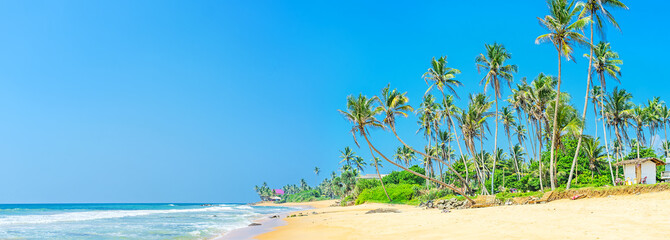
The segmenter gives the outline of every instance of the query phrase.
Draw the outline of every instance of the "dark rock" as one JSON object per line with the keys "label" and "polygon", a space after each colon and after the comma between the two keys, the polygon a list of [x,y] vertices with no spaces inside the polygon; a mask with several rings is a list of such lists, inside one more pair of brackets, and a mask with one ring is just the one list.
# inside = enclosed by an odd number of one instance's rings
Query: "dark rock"
{"label": "dark rock", "polygon": [[259,226],[263,224],[258,223],[252,223],[247,226]]}

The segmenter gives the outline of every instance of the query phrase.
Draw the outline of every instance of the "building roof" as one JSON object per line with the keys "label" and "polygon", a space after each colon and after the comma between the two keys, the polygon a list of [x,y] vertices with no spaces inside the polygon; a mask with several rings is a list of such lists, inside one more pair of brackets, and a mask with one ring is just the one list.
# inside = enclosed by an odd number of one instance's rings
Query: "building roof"
{"label": "building roof", "polygon": [[657,165],[665,165],[666,163],[656,158],[651,157],[649,158],[640,158],[627,160],[623,161],[614,164],[612,165],[619,166],[633,164],[640,164],[644,162],[651,161],[655,163]]}
{"label": "building roof", "polygon": [[[377,179],[378,177],[378,175],[376,174],[367,174],[363,175],[356,177],[359,179]],[[389,174],[381,174],[381,176],[382,178],[388,175]]]}
{"label": "building roof", "polygon": [[274,189],[275,194],[279,195],[283,195],[285,193],[283,189]]}

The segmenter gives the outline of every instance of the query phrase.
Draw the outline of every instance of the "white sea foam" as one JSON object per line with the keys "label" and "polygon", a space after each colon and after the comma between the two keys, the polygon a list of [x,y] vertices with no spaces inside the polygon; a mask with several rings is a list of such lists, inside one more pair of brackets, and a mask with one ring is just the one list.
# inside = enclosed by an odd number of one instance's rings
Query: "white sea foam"
{"label": "white sea foam", "polygon": [[0,217],[0,226],[8,225],[29,224],[41,224],[59,222],[69,222],[84,221],[100,219],[118,218],[140,216],[155,214],[175,213],[196,212],[208,212],[225,211],[234,210],[230,207],[224,206],[216,206],[218,207],[213,207],[193,209],[181,209],[159,210],[121,210],[99,211],[94,211],[74,212],[45,215],[24,215]]}

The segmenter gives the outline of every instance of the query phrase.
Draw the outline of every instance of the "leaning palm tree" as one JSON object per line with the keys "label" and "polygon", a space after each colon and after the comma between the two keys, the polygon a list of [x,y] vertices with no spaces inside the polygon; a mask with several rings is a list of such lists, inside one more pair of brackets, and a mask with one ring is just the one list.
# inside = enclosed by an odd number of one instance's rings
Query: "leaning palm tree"
{"label": "leaning palm tree", "polygon": [[[495,43],[491,45],[485,43],[486,55],[480,53],[475,60],[478,71],[484,69],[487,73],[480,83],[484,83],[484,93],[490,85],[494,91],[495,109],[495,125],[494,150],[498,149],[497,146],[498,122],[499,115],[498,114],[498,99],[502,97],[501,93],[502,89],[500,80],[504,80],[510,88],[513,80],[513,75],[511,74],[518,72],[518,67],[515,65],[505,65],[505,61],[511,59],[511,55],[502,44]],[[494,181],[495,167],[497,160],[497,155],[494,153],[494,158],[492,172],[491,191],[493,194],[494,186]]]}
{"label": "leaning palm tree", "polygon": [[375,167],[376,172],[379,180],[386,196],[387,196],[388,201],[390,202],[392,201],[386,190],[383,180],[379,171],[379,167],[383,167],[378,157],[373,157],[372,161],[370,165]]}
{"label": "leaning palm tree", "polygon": [[347,98],[347,111],[338,110],[345,118],[345,119],[353,124],[350,132],[351,132],[354,138],[354,142],[358,145],[356,134],[363,136],[371,150],[375,152],[385,160],[393,165],[424,179],[435,182],[464,196],[469,202],[474,203],[474,201],[454,186],[424,175],[403,166],[394,162],[389,159],[377,149],[372,144],[368,136],[369,134],[369,128],[384,128],[382,122],[376,119],[376,115],[380,114],[384,110],[374,106],[378,99],[377,97],[369,98],[361,94],[357,97],[351,96]]}
{"label": "leaning palm tree", "polygon": [[[599,44],[591,48],[592,55],[585,54],[584,56],[589,58],[592,64],[589,68],[593,67],[593,70],[589,76],[593,75],[597,75],[600,81],[603,90],[606,90],[606,76],[614,79],[618,82],[620,82],[618,77],[621,76],[621,70],[618,65],[623,64],[622,60],[618,59],[619,57],[618,53],[612,51],[609,43],[600,42]],[[570,173],[566,189],[570,188],[573,172],[575,167],[581,144],[581,136],[578,141],[577,147],[574,155]],[[589,90],[585,100],[585,106],[582,114],[582,118],[585,118]]]}
{"label": "leaning palm tree", "polygon": [[[396,116],[407,117],[409,112],[415,110],[408,104],[409,100],[405,93],[401,93],[395,89],[391,90],[389,85],[382,89],[380,98],[381,105],[377,110],[382,111],[384,116],[383,123],[392,131],[395,136],[403,145],[403,147],[421,155],[426,158],[431,158],[442,164],[446,164],[442,160],[413,148],[404,142],[397,133],[395,128]],[[433,95],[429,94],[424,96],[424,100],[419,111],[421,113],[420,122],[421,130],[424,130],[429,141],[434,138],[435,133],[438,129],[439,120],[442,116],[446,116],[444,112],[439,110],[443,107],[434,101]],[[467,185],[465,179],[454,169],[448,164],[449,169],[458,177],[460,181]],[[413,154],[411,157],[406,159],[408,164],[414,158]],[[442,81],[449,86],[450,81]],[[442,85],[441,90],[446,85]]]}
{"label": "leaning palm tree", "polygon": [[[558,53],[558,71],[557,96],[561,96],[561,59],[564,55],[568,61],[572,59],[573,44],[588,44],[585,40],[584,36],[578,32],[584,28],[590,21],[590,17],[583,17],[577,16],[583,7],[583,3],[576,3],[573,0],[569,5],[566,0],[549,0],[549,8],[550,14],[542,18],[537,17],[542,26],[546,28],[550,33],[541,35],[536,38],[536,44],[546,41],[551,41],[555,47]],[[555,154],[556,136],[558,129],[557,117],[559,106],[559,97],[557,97],[554,104],[553,131],[551,135],[552,140],[550,158],[553,159]],[[556,187],[554,181],[552,180],[550,185],[553,191]],[[555,178],[551,170],[551,179]],[[554,168],[550,164],[550,169]]]}

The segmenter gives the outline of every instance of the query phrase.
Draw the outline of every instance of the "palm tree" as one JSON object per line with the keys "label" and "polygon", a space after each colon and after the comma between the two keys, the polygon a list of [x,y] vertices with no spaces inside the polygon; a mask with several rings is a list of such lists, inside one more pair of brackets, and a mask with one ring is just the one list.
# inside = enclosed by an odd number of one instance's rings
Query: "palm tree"
{"label": "palm tree", "polygon": [[413,150],[403,145],[398,147],[394,156],[399,163],[403,163],[406,167],[410,167],[411,162],[416,158],[415,154]]}
{"label": "palm tree", "polygon": [[317,185],[318,183],[318,176],[320,172],[320,168],[319,167],[315,167],[314,170],[314,172],[317,177],[316,182],[317,180]]}
{"label": "palm tree", "polygon": [[[496,110],[495,115],[495,124],[494,151],[497,147],[498,121],[499,116],[498,113],[498,100],[501,96],[502,89],[501,87],[500,80],[504,80],[510,88],[513,77],[512,73],[516,73],[519,68],[515,65],[505,65],[505,61],[511,59],[511,55],[502,44],[495,43],[491,45],[485,43],[486,55],[482,54],[476,57],[475,61],[477,66],[478,71],[483,68],[487,73],[480,83],[484,83],[484,93],[490,85],[494,90],[494,96]],[[493,194],[494,184],[494,179],[495,167],[497,159],[497,155],[494,155],[494,161],[492,171],[491,191]]]}
{"label": "palm tree", "polygon": [[[612,169],[611,160],[608,141],[607,134],[607,130],[605,124],[606,123],[604,111],[604,103],[605,91],[599,86],[593,86],[592,94],[591,95],[593,99],[594,107],[594,113],[596,116],[596,130],[597,128],[597,117],[599,113],[603,119],[602,124],[603,134],[603,138],[605,142],[605,151],[607,156],[607,160],[609,167],[612,182],[614,187],[616,185],[616,181],[614,177],[614,173]],[[600,107],[600,112],[597,111],[597,107]],[[597,137],[597,131],[596,134]]]}
{"label": "palm tree", "polygon": [[359,172],[363,172],[366,165],[365,161],[362,157],[358,156],[354,159],[353,164],[356,167],[353,169],[356,169],[358,173]]}
{"label": "palm tree", "polygon": [[519,169],[519,163],[524,161],[524,157],[526,154],[524,153],[524,149],[518,144],[516,144],[510,151],[510,155],[511,155],[515,162],[515,167],[517,167],[517,172],[518,180],[520,180],[521,171]]}
{"label": "palm tree", "polygon": [[[611,23],[618,29],[620,30],[619,26],[615,19],[605,7],[616,7],[625,9],[629,9],[625,5],[618,0],[587,0],[580,15],[582,17],[587,15],[591,22],[590,27],[590,31],[589,46],[590,52],[587,56],[593,56],[594,48],[593,49],[594,41],[593,33],[595,24],[597,30],[604,36],[603,27],[603,19],[607,19]],[[588,103],[591,80],[592,72],[592,67],[595,65],[592,57],[589,57],[589,65],[587,75],[587,80],[586,93],[582,115],[582,119],[586,119],[586,111]],[[577,147],[574,156],[566,189],[570,188],[574,167],[580,150],[583,131],[579,136]],[[605,89],[604,77],[601,76],[601,84]]]}
{"label": "palm tree", "polygon": [[[576,110],[568,103],[569,101],[565,95],[558,97],[561,98],[560,105],[557,106],[560,109],[553,111],[559,113],[555,115],[555,119],[550,119],[557,123],[557,129],[550,129],[555,134],[552,148],[557,149],[563,145],[562,142],[563,137],[570,136],[577,137],[581,131],[583,124],[582,119],[580,119],[578,115]],[[550,179],[551,185],[555,185],[556,177],[556,167],[555,169],[557,159],[550,158]],[[547,110],[548,112],[552,112],[554,106],[550,105]]]}
{"label": "palm tree", "polygon": [[[618,151],[617,159],[621,159],[621,145],[622,147],[624,138],[627,139],[627,135],[625,128],[633,114],[633,109],[634,105],[631,101],[632,95],[623,89],[619,90],[616,86],[611,94],[605,98],[604,102],[602,115],[607,124],[613,127],[617,140],[616,145],[620,146],[619,148],[614,148]],[[616,176],[618,176],[618,168],[617,166],[616,172]]]}
{"label": "palm tree", "polygon": [[660,150],[664,152],[665,157],[668,158],[668,153],[670,150],[670,142],[666,141],[665,141],[661,143],[661,147]]}
{"label": "palm tree", "polygon": [[462,195],[472,203],[475,202],[454,186],[424,175],[396,163],[390,160],[377,149],[373,146],[368,137],[368,128],[384,128],[384,125],[380,121],[376,119],[376,115],[380,114],[383,110],[382,108],[378,108],[374,106],[378,99],[377,97],[369,98],[361,94],[357,97],[351,96],[347,97],[347,111],[338,110],[345,118],[345,119],[353,124],[351,132],[357,145],[359,145],[355,137],[357,133],[364,137],[370,149],[374,150],[378,154],[385,160],[395,166],[427,180],[435,182],[456,192],[457,193]]}
{"label": "palm tree", "polygon": [[[591,55],[584,54],[584,56],[590,58],[590,64],[589,69],[593,68],[593,72],[590,72],[587,82],[587,94],[582,115],[582,118],[585,118],[589,92],[588,89],[590,82],[590,77],[593,73],[598,75],[603,90],[606,90],[606,75],[620,82],[618,76],[621,76],[621,71],[619,65],[624,63],[618,59],[618,53],[611,51],[610,44],[608,43],[600,42],[599,44],[591,48]],[[566,189],[570,188],[572,178],[572,174],[574,169],[581,144],[581,138],[580,136],[574,156],[568,181]]]}
{"label": "palm tree", "polygon": [[357,156],[356,156],[355,152],[352,151],[350,147],[347,146],[343,149],[345,150],[340,151],[341,155],[340,156],[341,160],[340,163],[345,163],[343,167],[344,169],[344,166],[348,166],[350,168]]}
{"label": "palm tree", "polygon": [[442,94],[445,99],[447,95],[443,92],[445,88],[453,94],[458,97],[458,96],[454,88],[463,85],[460,81],[455,79],[456,74],[461,74],[460,70],[454,68],[446,67],[447,63],[446,56],[443,56],[436,60],[433,56],[431,63],[431,68],[429,68],[427,72],[422,75],[427,84],[431,82],[429,87],[424,95],[427,95],[434,86],[438,88]]}
{"label": "palm tree", "polygon": [[597,166],[596,164],[598,161],[602,161],[605,156],[605,151],[604,147],[600,145],[599,139],[597,138],[585,137],[585,143],[583,151],[586,157],[589,162],[589,168],[591,171],[591,179],[593,179],[595,170]]}
{"label": "palm tree", "polygon": [[[502,121],[506,135],[508,139],[508,144],[511,152],[512,148],[511,133],[511,128],[516,126],[516,121],[513,112],[507,107],[503,107],[500,114],[500,118]],[[518,162],[516,158],[514,158],[514,166],[518,176],[520,174],[518,164]]]}
{"label": "palm tree", "polygon": [[650,135],[650,140],[649,147],[654,145],[654,138],[656,131],[664,121],[662,118],[661,108],[663,103],[660,99],[660,97],[653,97],[652,99],[647,101],[647,105],[643,108],[646,113],[646,122],[649,129]]}
{"label": "palm tree", "polygon": [[647,121],[647,112],[643,107],[638,105],[639,106],[635,106],[632,110],[632,115],[630,116],[630,120],[631,120],[636,131],[637,141],[638,141],[634,146],[638,147],[637,148],[637,155],[638,159],[640,157],[639,148],[640,142],[639,144],[640,141],[644,147],[645,138],[643,128]]}
{"label": "palm tree", "polygon": [[537,145],[535,154],[535,159],[538,160],[538,173],[540,186],[540,190],[544,190],[542,173],[545,170],[541,159],[542,148],[548,134],[543,134],[543,126],[548,129],[549,124],[546,109],[549,104],[549,102],[555,99],[556,93],[555,89],[558,80],[554,77],[540,73],[530,84],[526,89],[524,89],[526,97],[528,98],[528,106],[526,110],[527,114],[527,119],[532,119],[532,124],[528,125],[534,130],[534,136],[537,140]]}
{"label": "palm tree", "polygon": [[[472,155],[478,179],[482,187],[482,193],[487,194],[488,192],[484,185],[484,176],[481,170],[480,163],[477,162],[477,157],[475,143],[475,139],[483,139],[483,132],[484,128],[489,129],[486,120],[491,114],[487,112],[491,104],[486,98],[486,96],[482,94],[472,95],[471,93],[468,108],[461,112],[461,114],[456,116],[457,120],[459,123],[463,136],[466,148],[469,149]],[[481,157],[482,161],[485,158]]]}
{"label": "palm tree", "polygon": [[[553,131],[551,136],[552,141],[550,158],[553,159],[555,154],[556,138],[558,128],[557,124],[559,107],[559,103],[561,83],[561,57],[565,56],[567,60],[573,59],[572,54],[574,44],[587,44],[583,35],[577,32],[583,29],[590,20],[590,17],[582,17],[578,16],[584,4],[572,2],[568,5],[567,0],[552,0],[548,2],[550,13],[543,18],[537,18],[540,22],[550,33],[541,35],[536,38],[536,44],[546,41],[551,41],[555,47],[558,53],[558,79],[556,99],[555,98]],[[550,165],[551,188],[555,190],[555,185],[553,173],[554,166]],[[549,164],[554,164],[552,159]],[[573,23],[573,18],[577,18],[574,22]]]}
{"label": "palm tree", "polygon": [[[404,147],[425,157],[430,158],[439,162],[445,164],[442,160],[426,154],[411,147],[402,140],[397,133],[395,127],[396,116],[408,117],[408,113],[414,110],[411,106],[407,104],[410,100],[406,97],[406,93],[401,93],[395,89],[391,90],[388,85],[381,91],[381,106],[376,109],[383,112],[385,117],[382,122],[389,127],[396,137],[403,145]],[[447,116],[444,111],[440,111],[442,105],[435,103],[433,95],[424,95],[424,101],[421,105],[420,112],[421,113],[420,122],[423,130],[427,133],[426,136],[429,141],[433,138],[438,129],[439,120],[443,116]],[[449,166],[449,168],[464,184],[466,181],[457,171]],[[415,157],[412,156],[407,159],[408,164]],[[451,81],[441,81],[448,85]]]}

